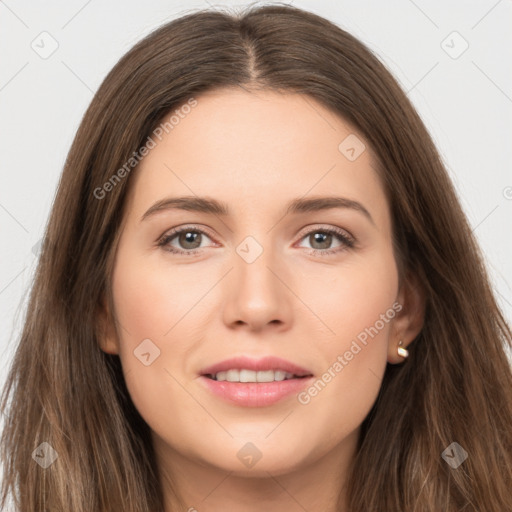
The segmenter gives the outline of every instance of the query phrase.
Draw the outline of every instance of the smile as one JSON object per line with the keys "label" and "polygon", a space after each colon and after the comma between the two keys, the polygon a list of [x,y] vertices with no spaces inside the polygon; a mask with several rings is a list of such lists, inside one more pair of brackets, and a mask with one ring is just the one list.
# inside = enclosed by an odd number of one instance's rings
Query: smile
{"label": "smile", "polygon": [[244,356],[239,356],[218,363],[203,369],[200,373],[200,381],[211,394],[231,404],[244,407],[263,407],[272,405],[298,393],[308,386],[313,378],[312,372],[287,360],[272,356],[256,359]]}
{"label": "smile", "polygon": [[221,371],[215,374],[206,375],[216,381],[240,382],[245,383],[265,383],[279,381],[289,380],[293,378],[304,378],[282,370],[275,370],[257,371],[246,369],[232,369],[225,371]]}

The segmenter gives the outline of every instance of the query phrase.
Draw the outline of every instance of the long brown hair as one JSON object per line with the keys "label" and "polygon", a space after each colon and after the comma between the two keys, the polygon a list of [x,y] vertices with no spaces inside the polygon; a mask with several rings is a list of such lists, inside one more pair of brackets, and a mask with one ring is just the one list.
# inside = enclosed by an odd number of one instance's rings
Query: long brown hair
{"label": "long brown hair", "polygon": [[[505,347],[512,347],[512,334],[493,296],[483,258],[432,140],[409,100],[386,68],[360,41],[322,17],[285,5],[268,5],[241,12],[196,11],[164,25],[134,46],[114,67],[99,88],[82,120],[66,161],[46,231],[24,325],[2,397],[2,408],[6,415],[1,447],[3,469],[2,504],[11,493],[19,512],[56,510],[154,512],[163,510],[163,495],[147,426],[128,396],[118,356],[104,353],[98,347],[98,312],[106,300],[111,304],[110,278],[128,189],[135,168],[109,187],[104,186],[145,142],[164,115],[207,90],[228,86],[307,94],[358,128],[373,150],[392,213],[393,237],[401,277],[414,275],[426,292],[425,326],[411,345],[406,365],[388,365],[378,398],[363,424],[356,459],[348,481],[347,507],[350,512],[446,512],[465,511],[492,512],[512,510],[512,375]],[[47,470],[35,463],[34,450],[46,441],[59,456]],[[455,441],[469,454],[456,470],[440,454]],[[99,198],[98,187],[109,193]]]}

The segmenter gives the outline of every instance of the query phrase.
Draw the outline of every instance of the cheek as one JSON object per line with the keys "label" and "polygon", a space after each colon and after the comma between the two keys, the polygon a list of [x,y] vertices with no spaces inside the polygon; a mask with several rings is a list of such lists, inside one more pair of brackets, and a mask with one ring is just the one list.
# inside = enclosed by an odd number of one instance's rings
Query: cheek
{"label": "cheek", "polygon": [[117,262],[113,278],[113,289],[117,317],[120,324],[119,328],[122,339],[122,349],[126,349],[125,345],[138,343],[147,338],[164,343],[171,339],[183,320],[205,292],[200,279],[192,280],[184,273],[161,264],[156,265],[149,261],[145,261],[141,258],[129,257],[129,254]]}
{"label": "cheek", "polygon": [[[396,299],[398,288],[398,275],[392,250],[384,246],[379,246],[360,257],[356,255],[349,258],[337,268],[327,266],[316,270],[314,279],[299,279],[295,289],[320,322],[322,329],[322,336],[318,336],[315,344],[327,355],[333,356],[335,351],[350,349],[350,342],[359,335],[363,342],[367,332],[368,339],[385,340],[395,313],[393,309],[387,313]],[[370,337],[367,331],[377,324],[378,334]],[[367,353],[379,343],[373,343],[369,350],[363,351]],[[384,315],[384,324],[380,318]],[[365,355],[357,359],[364,359]]]}
{"label": "cheek", "polygon": [[161,422],[163,431],[169,430],[169,424],[162,419],[167,406],[182,404],[184,410],[191,399],[181,386],[183,365],[201,334],[197,316],[202,314],[201,296],[205,294],[205,284],[210,276],[199,276],[195,272],[195,279],[191,279],[192,272],[179,272],[160,260],[158,264],[138,256],[125,248],[116,262],[112,283],[116,316],[118,321],[117,330],[120,339],[119,354],[127,387],[133,402],[140,414],[153,428]]}
{"label": "cheek", "polygon": [[[329,282],[315,279],[314,284],[309,284],[309,296],[315,309],[329,328],[329,333],[316,339],[316,348],[322,352],[325,363],[324,371],[299,398],[299,402],[303,405],[320,428],[324,421],[335,427],[332,435],[348,434],[364,420],[375,400],[379,391],[386,366],[389,332],[396,313],[397,273],[392,253],[374,251],[374,255],[370,254],[360,266],[355,260],[350,268],[343,268],[336,279]],[[321,289],[327,285],[329,292]]]}
{"label": "cheek", "polygon": [[144,262],[126,252],[117,260],[112,282],[116,316],[118,320],[119,354],[127,388],[136,409],[153,430],[164,432],[171,430],[167,415],[171,407],[182,401],[186,405],[186,397],[178,382],[183,380],[176,373],[172,365],[173,361],[180,361],[188,349],[186,336],[180,336],[176,334],[186,323],[186,313],[190,308],[194,293],[180,282],[179,273],[165,272],[164,268],[156,269],[149,261]]}

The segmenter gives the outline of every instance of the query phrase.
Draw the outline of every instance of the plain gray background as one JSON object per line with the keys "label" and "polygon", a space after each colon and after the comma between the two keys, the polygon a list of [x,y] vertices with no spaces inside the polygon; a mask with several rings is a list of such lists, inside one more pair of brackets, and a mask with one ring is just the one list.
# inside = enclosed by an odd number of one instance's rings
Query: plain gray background
{"label": "plain gray background", "polygon": [[[82,116],[100,83],[122,54],[145,35],[165,22],[198,8],[219,7],[241,7],[249,3],[157,0],[115,2],[95,0],[49,1],[31,4],[17,0],[0,1],[0,39],[2,62],[0,69],[0,129],[1,153],[0,214],[1,243],[0,256],[0,388],[4,383],[7,369],[12,359],[37,258],[37,245],[42,235],[66,155]],[[512,175],[511,171],[512,153],[512,4],[511,0],[451,1],[396,0],[392,1],[295,1],[291,4],[322,15],[358,37],[375,52],[394,74],[416,107],[435,141],[458,191],[464,209],[484,251],[498,300],[508,319],[512,321]]]}

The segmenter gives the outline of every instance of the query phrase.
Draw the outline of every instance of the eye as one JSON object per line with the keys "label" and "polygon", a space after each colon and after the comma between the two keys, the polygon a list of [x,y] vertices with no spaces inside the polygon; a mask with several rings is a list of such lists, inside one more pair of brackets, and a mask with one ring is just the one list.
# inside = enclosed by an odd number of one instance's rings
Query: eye
{"label": "eye", "polygon": [[[311,250],[309,252],[314,255],[329,255],[334,254],[355,246],[355,239],[344,231],[338,228],[331,227],[329,228],[317,228],[308,232],[301,240],[307,239],[312,246]],[[330,247],[334,239],[341,243],[338,247]]]}
{"label": "eye", "polygon": [[[172,230],[171,232],[167,233],[158,241],[157,245],[172,253],[190,256],[199,253],[204,246],[201,245],[205,237],[209,239],[210,238],[204,230],[191,226],[190,226]],[[179,247],[177,247],[171,243],[175,240]]]}
{"label": "eye", "polygon": [[[212,239],[206,231],[193,226],[187,226],[174,229],[162,236],[157,243],[158,246],[171,253],[190,256],[200,253],[205,246],[201,244],[206,239]],[[312,246],[309,252],[314,255],[329,255],[334,254],[355,246],[355,239],[346,232],[338,228],[330,227],[328,228],[318,228],[311,230],[302,237],[301,240],[307,239]],[[338,247],[331,248],[332,243],[337,240],[339,243]]]}

